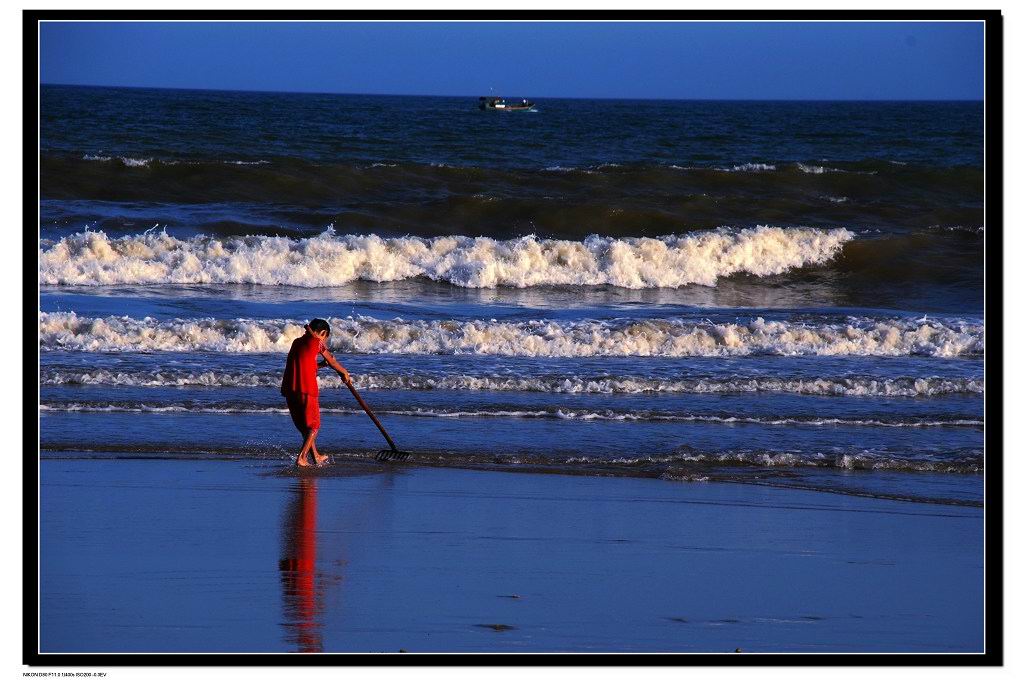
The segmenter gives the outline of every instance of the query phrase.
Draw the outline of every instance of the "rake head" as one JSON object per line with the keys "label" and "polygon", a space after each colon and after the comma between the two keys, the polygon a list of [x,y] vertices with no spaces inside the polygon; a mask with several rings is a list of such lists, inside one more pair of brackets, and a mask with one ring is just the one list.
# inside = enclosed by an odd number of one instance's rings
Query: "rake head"
{"label": "rake head", "polygon": [[411,456],[411,452],[389,449],[385,450],[380,450],[376,455],[375,459],[380,462],[397,461],[405,461]]}

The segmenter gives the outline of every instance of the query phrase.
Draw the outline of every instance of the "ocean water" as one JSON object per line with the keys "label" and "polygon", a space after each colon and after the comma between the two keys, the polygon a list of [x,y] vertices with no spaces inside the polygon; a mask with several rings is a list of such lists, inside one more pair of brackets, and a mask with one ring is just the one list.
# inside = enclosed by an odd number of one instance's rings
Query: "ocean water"
{"label": "ocean water", "polygon": [[[119,458],[289,460],[300,442],[277,390],[287,348],[310,317],[328,318],[334,331],[330,343],[400,446],[415,452],[413,463],[661,478],[686,484],[718,480],[980,506],[984,471],[983,172],[982,103],[730,102],[539,100],[535,112],[480,112],[474,98],[383,97],[44,86],[41,100],[40,319],[41,444],[44,458]],[[322,447],[336,459],[365,459],[384,442],[335,376],[321,372]]]}

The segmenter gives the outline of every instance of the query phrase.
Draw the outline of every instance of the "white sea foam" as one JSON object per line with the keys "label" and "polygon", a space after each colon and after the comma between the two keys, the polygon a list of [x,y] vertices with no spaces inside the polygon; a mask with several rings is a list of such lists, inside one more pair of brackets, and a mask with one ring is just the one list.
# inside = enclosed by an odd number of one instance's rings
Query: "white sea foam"
{"label": "white sea foam", "polygon": [[[153,160],[150,158],[136,158],[120,156],[116,158],[124,165],[128,167],[147,167]],[[84,154],[82,159],[86,161],[98,161],[107,162],[111,161],[115,158],[111,156]]]}
{"label": "white sea foam", "polygon": [[957,233],[958,232],[975,234],[976,235],[984,235],[984,226],[978,226],[974,227],[958,225],[947,226],[932,225],[928,227],[931,230],[938,230]]}
{"label": "white sea foam", "polygon": [[[832,396],[893,397],[925,397],[959,393],[984,394],[984,379],[927,377],[879,378],[850,377],[794,379],[765,377],[751,378],[690,378],[677,380],[633,377],[610,377],[494,375],[374,374],[352,374],[353,380],[359,388],[383,390],[503,391],[566,394],[631,394],[676,393],[712,394],[729,393],[778,393]],[[139,371],[56,369],[43,368],[40,375],[41,385],[98,385],[144,387],[277,387],[280,383],[280,372],[231,372],[166,369]],[[343,385],[339,377],[328,375],[319,379],[320,387],[335,388]]]}
{"label": "white sea foam", "polygon": [[569,167],[558,165],[552,165],[554,166],[545,167],[542,171],[565,173],[574,173],[593,174],[597,173],[597,170],[588,168]]}
{"label": "white sea foam", "polygon": [[[124,165],[128,167],[148,167],[150,163],[154,162],[154,158],[139,158],[124,156],[115,157]],[[254,161],[242,160],[222,160],[222,164],[246,166],[256,166],[270,164],[268,160],[259,159]],[[201,160],[180,160],[164,159],[162,160],[156,160],[161,164],[170,166],[182,164],[189,165],[207,163]],[[86,161],[97,161],[108,162],[116,159],[112,156],[84,154],[82,159]]]}
{"label": "white sea foam", "polygon": [[100,231],[83,231],[39,250],[41,284],[64,285],[237,283],[317,287],[342,285],[356,280],[382,282],[421,277],[473,288],[561,285],[610,285],[627,288],[676,287],[692,284],[714,286],[719,278],[739,273],[768,276],[831,260],[854,235],[846,229],[784,228],[762,226],[736,231],[726,229],[657,238],[610,238],[593,235],[582,241],[538,239],[534,235],[508,240],[464,236],[384,238],[374,235],[335,235],[332,230],[306,240],[262,236],[177,239],[163,232],[113,238]]}
{"label": "white sea foam", "polygon": [[686,450],[676,454],[645,457],[626,457],[614,458],[592,457],[571,457],[566,460],[567,464],[633,465],[669,464],[669,469],[659,477],[670,480],[689,480],[694,474],[690,472],[691,465],[699,467],[734,466],[752,466],[771,469],[801,467],[832,468],[847,470],[865,470],[944,473],[979,473],[984,471],[983,458],[973,455],[945,460],[928,458],[903,458],[884,451],[865,450],[855,453],[834,455],[793,451],[743,451],[705,452]]}
{"label": "white sea foam", "polygon": [[828,173],[845,173],[845,170],[841,169],[815,165],[809,165],[801,163],[797,163],[797,167],[801,172],[805,173],[818,175]]}
{"label": "white sea foam", "polygon": [[[341,352],[408,354],[476,354],[536,357],[655,356],[835,355],[926,356],[947,357],[984,353],[983,326],[978,324],[917,319],[851,319],[846,322],[817,324],[757,319],[744,323],[718,323],[663,319],[636,319],[565,321],[546,320],[528,321],[381,320],[368,317],[330,319],[333,330],[331,345]],[[135,319],[128,317],[83,318],[73,313],[40,313],[40,345],[43,350],[120,351],[206,351],[259,353],[288,351],[291,342],[303,332],[302,324],[295,321],[239,319]]]}
{"label": "white sea foam", "polygon": [[983,459],[978,455],[942,460],[927,458],[907,458],[880,450],[864,450],[859,452],[834,455],[823,453],[812,453],[793,451],[732,451],[713,453],[686,450],[672,456],[671,460],[675,461],[709,465],[774,467],[822,467],[846,470],[976,473],[984,470]]}
{"label": "white sea foam", "polygon": [[[564,408],[526,409],[511,408],[449,409],[434,407],[411,407],[399,409],[378,408],[376,414],[425,418],[499,418],[629,422],[641,421],[775,425],[830,426],[834,425],[899,428],[920,427],[982,427],[985,422],[980,419],[958,418],[927,418],[900,420],[881,418],[805,417],[778,417],[707,415],[652,411],[623,411]],[[132,402],[109,403],[97,402],[54,402],[40,404],[38,410],[52,412],[204,413],[225,414],[283,414],[289,412],[286,407],[246,404],[225,405],[179,404],[160,404]],[[321,413],[358,415],[362,410],[355,408],[321,407]]]}
{"label": "white sea foam", "polygon": [[743,164],[735,165],[730,168],[720,168],[719,171],[759,172],[774,171],[776,170],[776,166],[772,164],[758,163],[745,163]]}

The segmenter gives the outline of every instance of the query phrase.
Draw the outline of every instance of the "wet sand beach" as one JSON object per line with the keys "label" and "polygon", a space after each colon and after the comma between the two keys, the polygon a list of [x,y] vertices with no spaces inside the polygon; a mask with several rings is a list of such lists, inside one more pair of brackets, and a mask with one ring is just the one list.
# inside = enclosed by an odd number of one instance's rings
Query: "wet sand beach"
{"label": "wet sand beach", "polygon": [[42,459],[41,464],[41,651],[46,652],[730,652],[974,652],[983,649],[982,509],[749,485],[414,467],[340,464],[300,476],[282,460]]}

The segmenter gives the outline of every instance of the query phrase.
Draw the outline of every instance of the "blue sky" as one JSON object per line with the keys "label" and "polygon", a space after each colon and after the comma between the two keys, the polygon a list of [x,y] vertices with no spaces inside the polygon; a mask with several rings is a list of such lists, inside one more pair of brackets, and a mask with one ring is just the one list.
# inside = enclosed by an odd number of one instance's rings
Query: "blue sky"
{"label": "blue sky", "polygon": [[983,95],[983,29],[978,23],[445,23],[43,23],[41,30],[41,77],[43,83],[244,90],[476,96],[493,92],[510,96],[702,99],[980,99]]}

